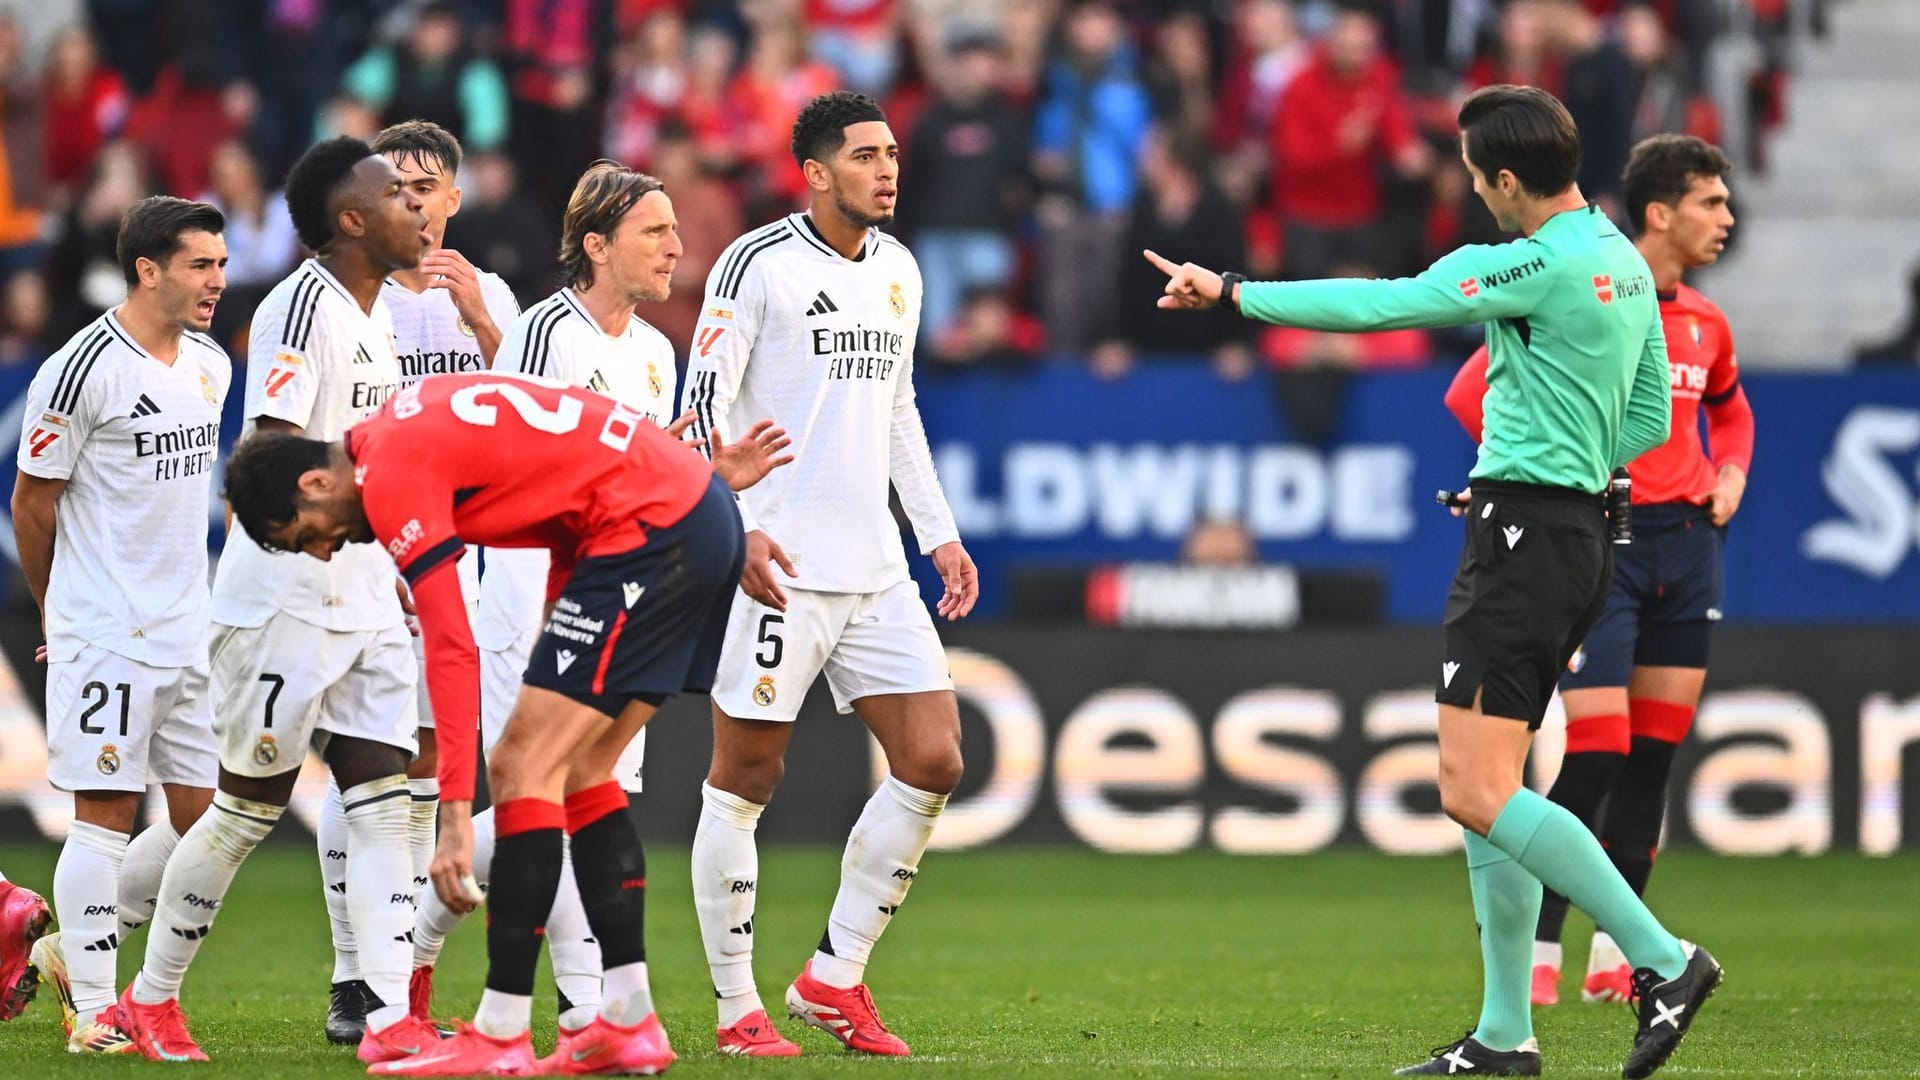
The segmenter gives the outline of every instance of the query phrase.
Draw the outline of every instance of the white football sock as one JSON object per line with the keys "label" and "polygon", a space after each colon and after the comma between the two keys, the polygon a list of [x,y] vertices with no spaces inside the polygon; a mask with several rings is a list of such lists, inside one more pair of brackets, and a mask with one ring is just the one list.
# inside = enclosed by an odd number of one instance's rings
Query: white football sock
{"label": "white football sock", "polygon": [[349,830],[337,782],[330,777],[317,824],[316,837],[325,899],[334,951],[333,983],[359,980],[361,976],[358,960],[357,941],[348,909],[346,887],[351,850]]}
{"label": "white football sock", "polygon": [[1557,971],[1561,970],[1563,955],[1562,943],[1535,940],[1532,946],[1532,967],[1548,966]]}
{"label": "white football sock", "polygon": [[633,1027],[654,1011],[648,976],[648,965],[644,960],[611,968],[605,974],[603,997],[599,1015],[610,1023],[620,1027]]}
{"label": "white football sock", "polygon": [[[435,965],[444,947],[445,939],[466,917],[447,907],[430,884],[419,893],[414,935],[413,964],[415,968]],[[472,816],[473,850],[471,860],[472,874],[483,893],[488,889],[495,835],[493,807]]]}
{"label": "white football sock", "polygon": [[860,984],[872,949],[908,892],[938,817],[949,797],[912,788],[889,775],[870,799],[852,829],[842,862],[842,882],[830,915],[823,949],[815,953],[811,968],[812,976],[831,987],[848,988]]}
{"label": "white football sock", "polygon": [[119,932],[117,903],[123,864],[131,837],[101,826],[75,821],[58,857],[53,882],[54,902],[62,931],[61,944],[69,975],[73,1004],[83,1022],[90,1022],[96,1013],[112,1006],[117,998],[115,983]]}
{"label": "white football sock", "polygon": [[413,879],[413,891],[417,896],[431,890],[430,867],[435,853],[437,838],[437,814],[439,803],[439,784],[437,778],[408,778],[407,786],[411,796],[408,839],[411,852]]}
{"label": "white football sock", "polygon": [[691,869],[697,914],[717,999],[719,1026],[725,1029],[764,1007],[755,987],[752,969],[754,919],[758,869],[755,829],[764,807],[703,783],[701,812],[691,854]]}
{"label": "white football sock", "polygon": [[144,829],[128,845],[121,871],[118,899],[120,936],[124,939],[152,918],[166,861],[181,839],[169,820]]}
{"label": "white football sock", "polygon": [[587,918],[574,876],[569,845],[563,849],[562,873],[546,926],[546,937],[554,979],[559,993],[569,1004],[568,1014],[576,1017],[583,1009],[589,1019],[598,1013],[602,997],[601,955]]}
{"label": "white football sock", "polygon": [[414,918],[411,853],[408,845],[409,795],[406,778],[400,773],[344,789],[341,795],[350,834],[346,898],[358,946],[361,976],[384,1006],[368,1013],[369,1030],[379,1030],[406,1016],[413,944],[410,939]]}
{"label": "white football sock", "polygon": [[177,998],[185,975],[239,869],[252,850],[265,839],[284,812],[284,808],[239,798],[216,790],[211,807],[181,839],[165,869],[143,963],[133,989],[134,1001],[152,1006]]}
{"label": "white football sock", "polygon": [[474,1028],[491,1038],[504,1040],[515,1038],[530,1031],[532,996],[505,993],[488,988],[483,993],[473,1021]]}

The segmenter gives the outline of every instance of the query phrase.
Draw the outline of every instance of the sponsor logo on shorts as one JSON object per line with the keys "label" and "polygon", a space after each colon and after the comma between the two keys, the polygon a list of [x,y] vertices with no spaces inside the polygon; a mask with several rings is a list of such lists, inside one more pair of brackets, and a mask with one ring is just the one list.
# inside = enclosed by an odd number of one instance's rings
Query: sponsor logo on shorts
{"label": "sponsor logo on shorts", "polygon": [[1459,662],[1448,661],[1443,663],[1443,686],[1450,687],[1452,681],[1461,666]]}
{"label": "sponsor logo on shorts", "polygon": [[1724,616],[1722,610],[1717,607],[1711,607],[1706,610],[1705,615],[1706,620],[1714,622],[1722,621]]}
{"label": "sponsor logo on shorts", "polygon": [[626,608],[630,610],[646,591],[646,586],[632,582],[624,582],[622,586],[624,599]]}
{"label": "sponsor logo on shorts", "polygon": [[1505,526],[1503,531],[1507,545],[1511,551],[1522,537],[1524,531],[1522,527],[1516,526]]}
{"label": "sponsor logo on shorts", "polygon": [[257,742],[252,754],[254,762],[261,767],[267,767],[273,765],[276,761],[279,753],[275,738],[270,735],[262,735]]}
{"label": "sponsor logo on shorts", "polygon": [[777,694],[773,679],[769,676],[762,676],[757,682],[752,693],[753,702],[762,707],[770,707],[776,702]]}
{"label": "sponsor logo on shorts", "polygon": [[573,651],[563,649],[557,651],[557,669],[559,673],[564,674],[576,660],[577,656]]}
{"label": "sponsor logo on shorts", "polygon": [[111,776],[117,774],[121,767],[121,759],[114,744],[107,744],[102,747],[96,760],[96,765],[99,772],[104,775]]}

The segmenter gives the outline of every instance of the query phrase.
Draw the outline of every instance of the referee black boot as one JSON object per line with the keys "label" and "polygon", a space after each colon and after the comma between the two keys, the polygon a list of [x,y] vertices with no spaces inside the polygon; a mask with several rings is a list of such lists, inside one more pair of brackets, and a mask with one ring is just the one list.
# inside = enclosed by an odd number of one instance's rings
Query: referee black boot
{"label": "referee black boot", "polygon": [[1642,968],[1633,973],[1635,995],[1638,1000],[1638,1020],[1635,1038],[1621,1075],[1629,1080],[1649,1077],[1669,1059],[1697,1016],[1700,1009],[1721,983],[1724,971],[1705,948],[1683,941],[1689,962],[1679,976],[1663,981],[1654,969]]}
{"label": "referee black boot", "polygon": [[1484,1046],[1469,1034],[1456,1043],[1433,1049],[1430,1061],[1397,1070],[1395,1076],[1435,1075],[1484,1076],[1540,1076],[1542,1066],[1537,1040],[1530,1038],[1513,1051],[1497,1051]]}
{"label": "referee black boot", "polygon": [[330,1002],[325,1025],[325,1037],[331,1044],[358,1045],[366,1031],[368,1012],[382,1005],[366,982],[362,980],[350,980],[331,983]]}

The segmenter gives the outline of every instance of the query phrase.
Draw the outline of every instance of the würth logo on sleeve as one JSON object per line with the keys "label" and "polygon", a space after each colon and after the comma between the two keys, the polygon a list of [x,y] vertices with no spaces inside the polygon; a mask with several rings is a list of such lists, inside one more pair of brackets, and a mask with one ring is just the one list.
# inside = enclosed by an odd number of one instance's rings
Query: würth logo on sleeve
{"label": "w\u00fcrth logo on sleeve", "polygon": [[1602,305],[1611,304],[1614,298],[1614,290],[1611,275],[1595,275],[1592,280],[1596,296]]}
{"label": "w\u00fcrth logo on sleeve", "polygon": [[1481,289],[1476,278],[1468,278],[1458,282],[1458,288],[1463,296],[1470,299],[1476,297]]}

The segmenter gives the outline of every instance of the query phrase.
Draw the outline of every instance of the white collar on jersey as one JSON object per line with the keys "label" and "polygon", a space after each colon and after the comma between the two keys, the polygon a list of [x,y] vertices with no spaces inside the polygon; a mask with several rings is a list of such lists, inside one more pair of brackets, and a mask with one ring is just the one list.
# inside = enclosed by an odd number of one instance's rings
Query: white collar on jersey
{"label": "white collar on jersey", "polygon": [[[846,259],[829,244],[806,212],[796,212],[788,216],[787,221],[789,226],[796,235],[824,254],[835,259]],[[873,255],[880,244],[880,229],[869,228],[858,257],[849,261],[860,262]]]}

